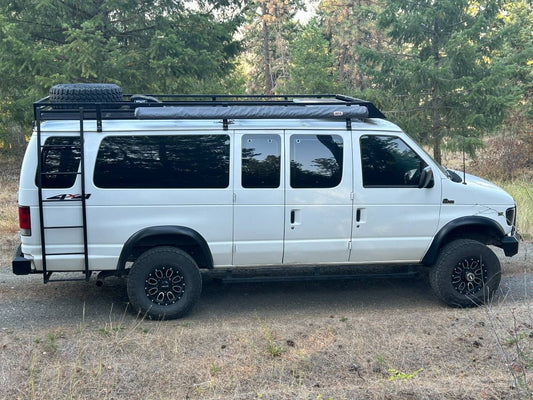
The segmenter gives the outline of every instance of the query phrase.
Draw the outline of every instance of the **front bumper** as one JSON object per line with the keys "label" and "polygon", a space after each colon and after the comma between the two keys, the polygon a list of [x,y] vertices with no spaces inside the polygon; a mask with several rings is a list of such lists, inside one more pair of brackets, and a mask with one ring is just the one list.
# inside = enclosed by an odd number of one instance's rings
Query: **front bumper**
{"label": "front bumper", "polygon": [[519,242],[517,238],[513,236],[505,236],[501,241],[501,246],[504,251],[504,252],[507,257],[511,257],[518,253]]}
{"label": "front bumper", "polygon": [[21,249],[21,245],[19,245],[16,250],[12,262],[12,267],[14,275],[27,275],[31,273],[31,264],[32,266],[31,260],[24,258]]}

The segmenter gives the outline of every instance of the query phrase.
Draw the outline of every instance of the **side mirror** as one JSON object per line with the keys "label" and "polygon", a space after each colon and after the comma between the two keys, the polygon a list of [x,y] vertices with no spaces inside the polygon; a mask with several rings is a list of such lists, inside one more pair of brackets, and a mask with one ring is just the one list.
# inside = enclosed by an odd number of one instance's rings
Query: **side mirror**
{"label": "side mirror", "polygon": [[419,181],[418,185],[418,189],[429,188],[433,186],[433,173],[430,167],[426,166],[421,172]]}

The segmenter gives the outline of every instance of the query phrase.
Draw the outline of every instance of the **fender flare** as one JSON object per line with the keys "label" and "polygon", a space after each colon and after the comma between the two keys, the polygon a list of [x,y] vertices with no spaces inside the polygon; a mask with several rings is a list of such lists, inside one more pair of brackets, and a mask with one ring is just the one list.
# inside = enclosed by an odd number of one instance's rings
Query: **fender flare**
{"label": "fender flare", "polygon": [[443,244],[452,232],[463,227],[473,227],[482,228],[488,231],[495,232],[499,235],[498,239],[501,240],[505,235],[503,228],[494,220],[486,217],[478,216],[467,216],[458,218],[447,223],[435,236],[430,246],[422,260],[422,264],[427,265],[433,265],[438,257],[439,251]]}
{"label": "fender flare", "polygon": [[196,231],[190,228],[179,226],[169,226],[157,226],[144,228],[133,234],[125,243],[122,249],[117,265],[117,271],[121,272],[125,270],[125,267],[128,256],[132,253],[133,248],[141,241],[155,236],[175,236],[186,237],[192,240],[201,250],[207,262],[207,269],[213,269],[213,257],[206,240]]}

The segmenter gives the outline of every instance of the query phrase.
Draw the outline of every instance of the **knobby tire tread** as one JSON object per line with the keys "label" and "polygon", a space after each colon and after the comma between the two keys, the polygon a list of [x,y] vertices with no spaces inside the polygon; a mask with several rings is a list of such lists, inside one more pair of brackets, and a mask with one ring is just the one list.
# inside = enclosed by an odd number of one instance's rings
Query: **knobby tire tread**
{"label": "knobby tire tread", "polygon": [[[190,255],[184,251],[178,248],[169,246],[154,247],[142,254],[134,263],[128,277],[127,291],[130,302],[134,307],[142,316],[146,315],[153,319],[172,319],[179,318],[189,313],[200,297],[202,286],[202,278],[196,263]],[[187,275],[187,300],[181,299],[177,303],[170,306],[161,306],[153,305],[150,307],[144,307],[147,303],[146,294],[144,289],[140,290],[138,284],[144,281],[146,273],[145,269],[158,262],[153,260],[163,259],[168,257],[174,260],[175,264],[178,264],[183,273]],[[168,310],[162,309],[168,307]]]}
{"label": "knobby tire tread", "polygon": [[[429,278],[430,284],[436,295],[444,302],[450,306],[455,307],[474,307],[485,303],[490,300],[497,289],[499,285],[501,277],[501,268],[499,260],[492,250],[482,243],[471,239],[458,239],[446,245],[442,250],[435,264],[430,271]],[[468,297],[457,292],[448,284],[451,279],[451,273],[455,265],[455,260],[471,255],[476,252],[480,252],[488,269],[488,280],[479,294],[474,297]]]}

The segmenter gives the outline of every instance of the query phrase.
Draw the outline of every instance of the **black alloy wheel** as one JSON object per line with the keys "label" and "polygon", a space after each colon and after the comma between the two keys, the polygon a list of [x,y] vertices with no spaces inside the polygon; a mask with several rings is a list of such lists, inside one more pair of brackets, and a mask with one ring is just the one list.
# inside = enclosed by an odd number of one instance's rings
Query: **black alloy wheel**
{"label": "black alloy wheel", "polygon": [[455,239],[443,247],[435,264],[430,271],[430,283],[436,295],[447,304],[453,307],[471,307],[484,304],[491,300],[499,285],[501,278],[501,268],[499,260],[492,250],[483,243],[469,239]]}
{"label": "black alloy wheel", "polygon": [[129,299],[136,311],[153,319],[172,319],[182,317],[189,312],[200,297],[202,285],[202,278],[196,263],[189,254],[179,248],[167,246],[160,246],[146,251],[135,261],[128,275],[127,288]]}
{"label": "black alloy wheel", "polygon": [[452,272],[451,278],[453,287],[459,294],[474,296],[483,289],[485,283],[488,279],[488,270],[485,265],[482,258],[478,257],[473,257],[469,258],[466,258],[458,262]]}
{"label": "black alloy wheel", "polygon": [[186,284],[184,276],[180,273],[179,269],[176,269],[171,266],[163,266],[152,271],[146,279],[145,282],[145,291],[148,298],[154,303],[159,305],[166,306],[173,304],[180,300],[182,295],[184,294]]}

